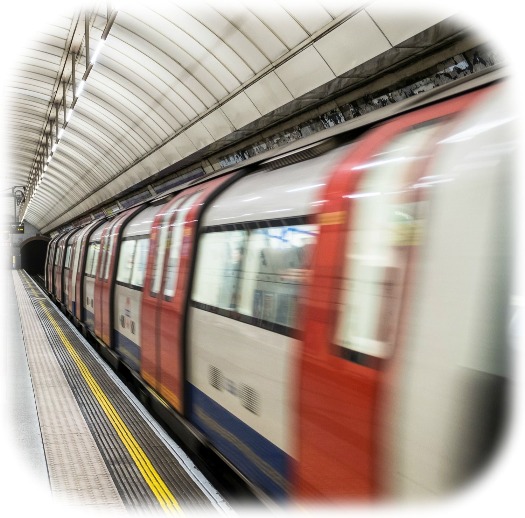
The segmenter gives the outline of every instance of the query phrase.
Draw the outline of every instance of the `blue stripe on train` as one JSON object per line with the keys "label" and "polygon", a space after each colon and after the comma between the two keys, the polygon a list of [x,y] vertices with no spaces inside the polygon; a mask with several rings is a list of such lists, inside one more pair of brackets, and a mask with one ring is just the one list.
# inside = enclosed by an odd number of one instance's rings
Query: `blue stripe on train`
{"label": "blue stripe on train", "polygon": [[208,436],[216,448],[252,482],[274,498],[280,500],[287,496],[287,487],[289,483],[289,472],[292,459],[287,454],[221,406],[208,396],[192,385],[188,384],[191,394],[190,410],[188,416],[190,420]]}
{"label": "blue stripe on train", "polygon": [[123,359],[127,365],[137,372],[140,371],[140,347],[135,343],[131,340],[116,330],[114,330],[115,344],[115,349]]}
{"label": "blue stripe on train", "polygon": [[84,314],[84,322],[88,329],[93,333],[94,333],[94,313],[88,311],[84,306],[83,310]]}
{"label": "blue stripe on train", "polygon": [[[115,349],[123,359],[128,366],[137,371],[140,371],[140,349],[138,345],[120,333],[115,330]],[[89,330],[93,333],[95,332],[94,327],[94,314],[84,307],[85,323]]]}

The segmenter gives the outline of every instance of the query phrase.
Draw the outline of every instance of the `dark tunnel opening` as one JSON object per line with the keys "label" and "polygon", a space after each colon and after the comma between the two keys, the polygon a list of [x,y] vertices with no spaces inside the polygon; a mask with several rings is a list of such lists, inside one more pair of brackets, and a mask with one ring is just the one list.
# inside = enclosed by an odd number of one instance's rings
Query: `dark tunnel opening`
{"label": "dark tunnel opening", "polygon": [[27,271],[28,274],[33,275],[43,275],[45,270],[45,261],[48,241],[43,239],[36,239],[28,242],[22,246],[20,251],[21,259],[21,268]]}

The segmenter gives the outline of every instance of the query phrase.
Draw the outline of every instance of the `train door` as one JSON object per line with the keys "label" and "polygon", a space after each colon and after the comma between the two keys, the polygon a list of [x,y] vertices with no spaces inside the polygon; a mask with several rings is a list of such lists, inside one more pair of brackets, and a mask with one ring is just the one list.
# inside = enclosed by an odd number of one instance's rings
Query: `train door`
{"label": "train door", "polygon": [[123,225],[139,210],[145,207],[138,207],[133,209],[128,210],[114,218],[102,233],[100,247],[100,258],[95,281],[95,334],[101,341],[109,347],[112,347],[112,327],[113,297],[116,268],[120,243],[120,235]]}
{"label": "train door", "polygon": [[47,291],[51,294],[53,290],[54,282],[54,269],[56,246],[57,241],[59,238],[59,236],[55,236],[49,244],[48,249],[46,263],[46,287]]}
{"label": "train door", "polygon": [[64,306],[69,313],[72,314],[72,298],[73,294],[72,287],[74,276],[74,258],[76,246],[79,236],[83,230],[80,228],[73,231],[68,240],[66,246],[64,265],[63,282],[63,302]]}
{"label": "train door", "polygon": [[[70,311],[77,321],[82,321],[82,308],[84,297],[84,273],[86,270],[86,265],[88,245],[90,236],[95,230],[99,226],[105,221],[103,219],[92,222],[83,229],[77,240],[74,252],[73,267],[73,275],[71,289],[72,293],[71,298],[71,306]],[[93,259],[93,254],[90,258]]]}
{"label": "train door", "polygon": [[194,239],[198,217],[203,205],[212,193],[232,176],[228,175],[185,190],[172,200],[157,217],[154,226],[151,258],[143,301],[143,328],[144,338],[142,352],[142,376],[178,411],[183,413],[184,377],[183,328],[189,275],[194,244]]}
{"label": "train door", "polygon": [[446,124],[478,96],[471,94],[402,116],[371,131],[355,146],[333,174],[322,196],[326,201],[319,216],[320,229],[318,247],[307,304],[303,352],[300,365],[299,384],[301,388],[298,412],[298,458],[294,492],[303,498],[344,499],[372,499],[380,491],[378,480],[378,395],[385,370],[398,344],[404,304],[409,294],[408,267],[415,256],[425,224],[426,206],[422,188],[430,155]]}
{"label": "train door", "polygon": [[96,309],[95,298],[95,287],[97,271],[99,266],[100,258],[100,243],[102,234],[112,222],[109,220],[95,230],[88,239],[83,277],[83,297],[82,297],[80,321],[84,323],[87,329],[94,335],[95,333],[95,313]]}
{"label": "train door", "polygon": [[143,320],[141,316],[144,280],[149,252],[152,226],[155,216],[161,207],[157,203],[148,206],[137,214],[123,227],[114,292],[114,330],[112,338],[114,348],[129,367],[136,371],[140,371],[142,338],[141,328]]}
{"label": "train door", "polygon": [[66,247],[70,236],[75,230],[70,230],[63,235],[59,240],[57,246],[57,251],[55,265],[55,274],[54,281],[55,279],[54,293],[55,297],[58,302],[63,302],[64,276],[64,264],[66,257]]}
{"label": "train door", "polygon": [[53,296],[56,300],[58,287],[60,283],[61,285],[60,278],[60,267],[62,246],[64,238],[64,234],[62,234],[57,240],[55,247],[54,259],[53,268],[53,282],[51,290]]}

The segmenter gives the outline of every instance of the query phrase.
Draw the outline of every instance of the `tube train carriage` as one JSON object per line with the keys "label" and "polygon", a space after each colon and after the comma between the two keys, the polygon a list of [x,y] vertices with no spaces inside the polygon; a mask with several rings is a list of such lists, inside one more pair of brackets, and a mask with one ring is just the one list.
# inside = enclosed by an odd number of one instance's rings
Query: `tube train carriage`
{"label": "tube train carriage", "polygon": [[164,197],[54,237],[47,252],[46,288],[78,324],[98,341],[101,352],[116,365],[125,366],[163,404],[259,490],[277,500],[287,496],[304,499],[370,499],[445,493],[472,477],[493,450],[502,427],[506,380],[506,329],[510,279],[510,210],[513,148],[512,117],[501,82],[493,81],[462,93],[432,94],[415,109],[413,100],[390,109],[387,120],[380,120],[387,108],[332,130],[330,137],[272,157],[263,156],[202,181],[191,183]]}

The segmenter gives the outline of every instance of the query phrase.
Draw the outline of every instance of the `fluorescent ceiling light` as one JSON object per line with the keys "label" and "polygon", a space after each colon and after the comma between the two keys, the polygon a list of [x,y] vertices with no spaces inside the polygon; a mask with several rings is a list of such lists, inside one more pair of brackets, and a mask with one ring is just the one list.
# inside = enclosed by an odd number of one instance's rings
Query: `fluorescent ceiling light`
{"label": "fluorescent ceiling light", "polygon": [[90,63],[93,64],[95,63],[105,43],[105,39],[101,39],[98,44],[96,49],[92,57],[91,58]]}

